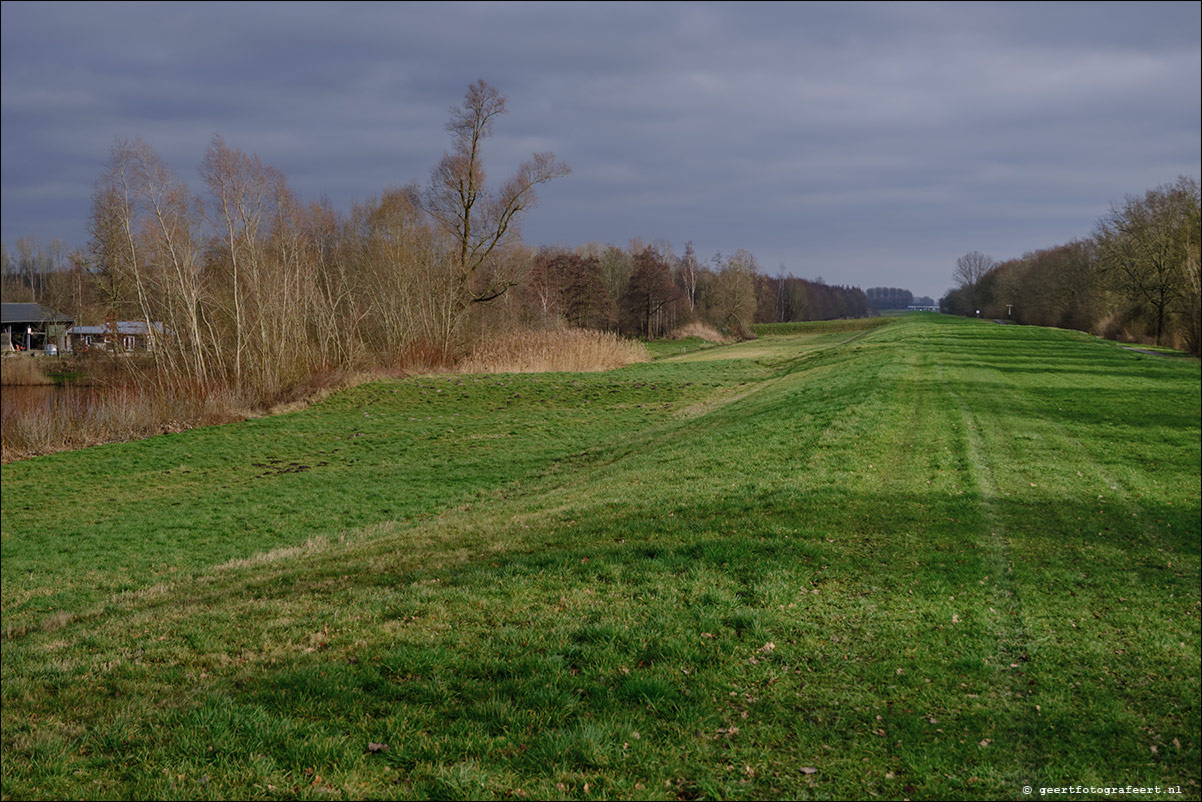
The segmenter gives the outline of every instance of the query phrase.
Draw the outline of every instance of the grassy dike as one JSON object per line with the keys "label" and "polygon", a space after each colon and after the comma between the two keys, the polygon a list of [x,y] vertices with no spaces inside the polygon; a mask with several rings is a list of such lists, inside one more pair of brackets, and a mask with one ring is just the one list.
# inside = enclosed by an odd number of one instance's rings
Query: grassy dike
{"label": "grassy dike", "polygon": [[433,377],[360,386],[299,413],[38,458],[2,466],[2,792],[3,798],[861,798],[1023,798],[1023,786],[1106,785],[1158,785],[1197,798],[1200,784],[1199,362],[1139,355],[1077,333],[917,315],[861,332],[817,325],[606,373]]}

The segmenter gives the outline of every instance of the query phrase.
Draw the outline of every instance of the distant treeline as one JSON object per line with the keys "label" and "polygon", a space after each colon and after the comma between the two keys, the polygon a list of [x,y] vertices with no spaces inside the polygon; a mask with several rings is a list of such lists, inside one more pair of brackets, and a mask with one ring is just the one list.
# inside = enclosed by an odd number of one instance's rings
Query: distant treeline
{"label": "distant treeline", "polygon": [[628,335],[655,338],[698,319],[734,337],[750,337],[752,324],[859,317],[869,314],[867,300],[862,290],[793,277],[764,275],[752,253],[741,249],[730,255],[715,254],[706,266],[698,262],[690,241],[678,257],[670,244],[662,240],[648,245],[634,239],[627,248],[591,243],[572,249],[544,249],[532,255],[520,287],[499,307],[524,326],[545,327],[565,322],[573,326],[617,331]]}
{"label": "distant treeline", "polygon": [[935,300],[926,296],[914,296],[910,290],[891,287],[874,287],[864,291],[870,306],[873,310],[904,309],[911,305],[924,306],[935,306]]}
{"label": "distant treeline", "polygon": [[792,277],[763,275],[753,255],[743,249],[700,264],[689,244],[679,256],[665,241],[536,250],[522,243],[517,224],[536,203],[535,188],[570,171],[550,153],[533,154],[504,185],[486,186],[480,153],[506,98],[481,81],[471,87],[447,126],[453,144],[424,186],[410,185],[358,203],[345,215],[322,203],[301,203],[279,171],[214,137],[201,162],[202,193],[194,193],[146,142],[118,140],[94,191],[87,249],[68,253],[60,241],[43,248],[30,239],[18,240],[15,255],[4,251],[3,292],[5,301],[37,301],[87,324],[114,318],[164,324],[152,353],[155,382],[229,390],[248,403],[263,403],[327,370],[449,365],[489,336],[514,329],[571,326],[656,338],[692,321],[704,321],[733,336],[750,336],[753,323],[833,319],[870,314],[863,291]]}
{"label": "distant treeline", "polygon": [[1129,196],[1099,221],[1090,236],[1000,262],[975,250],[959,258],[953,277],[957,284],[940,302],[944,312],[1089,331],[1105,338],[1177,346],[1198,356],[1202,342],[1202,282],[1200,278],[1200,242],[1202,238],[1202,206],[1197,179],[1184,177],[1148,191],[1141,197]]}

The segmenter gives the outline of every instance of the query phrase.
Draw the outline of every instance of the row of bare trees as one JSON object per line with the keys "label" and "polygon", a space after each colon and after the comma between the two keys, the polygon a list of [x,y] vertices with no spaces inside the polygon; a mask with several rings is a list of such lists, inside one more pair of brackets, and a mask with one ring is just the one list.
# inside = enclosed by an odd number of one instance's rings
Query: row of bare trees
{"label": "row of bare trees", "polygon": [[99,305],[87,267],[83,251],[70,248],[66,241],[57,238],[45,245],[32,236],[18,238],[11,253],[6,245],[0,245],[0,291],[6,303],[38,302],[68,315],[75,319],[83,319]]}
{"label": "row of bare trees", "polygon": [[214,137],[200,165],[203,193],[195,194],[144,141],[118,141],[94,194],[88,256],[102,305],[123,316],[135,316],[158,335],[153,352],[156,380],[232,386],[247,400],[263,401],[318,371],[421,356],[426,361],[447,361],[467,335],[473,306],[497,299],[521,279],[519,218],[536,203],[535,187],[569,172],[552,154],[536,154],[495,190],[487,186],[481,144],[492,132],[493,120],[505,111],[505,98],[482,81],[472,85],[448,124],[453,148],[434,169],[428,186],[391,190],[340,215],[324,204],[302,204],[280,171]]}
{"label": "row of bare trees", "polygon": [[[118,318],[141,320],[154,339],[148,380],[171,386],[222,387],[251,403],[262,403],[318,373],[333,369],[445,363],[468,350],[476,339],[500,328],[573,326],[654,338],[699,319],[736,336],[750,336],[752,323],[854,316],[869,312],[863,292],[785,276],[767,277],[745,249],[700,265],[690,242],[678,258],[668,243],[632,241],[628,248],[593,244],[571,249],[533,251],[521,242],[518,223],[536,203],[536,188],[570,171],[550,153],[535,154],[503,184],[488,183],[481,152],[506,99],[483,81],[472,85],[446,125],[452,147],[432,171],[428,184],[391,189],[340,214],[325,203],[302,203],[280,171],[214,137],[200,162],[200,192],[189,187],[146,142],[117,141],[94,191],[87,251],[68,255],[53,251],[50,269],[40,265],[28,241],[19,242],[20,259],[6,259],[6,289],[25,287],[33,299],[70,309],[79,323]],[[71,274],[81,290],[72,307],[46,294],[59,284],[48,277]]]}
{"label": "row of bare trees", "polygon": [[303,207],[279,171],[263,164],[258,158],[230,148],[218,136],[208,148],[200,170],[206,193],[197,197],[145,142],[116,142],[106,169],[96,185],[90,228],[90,256],[105,305],[123,316],[136,316],[155,334],[153,378],[160,381],[190,380],[202,386],[222,382],[267,398],[320,364],[336,361],[327,338],[305,336],[329,320],[335,306],[326,277],[313,268],[321,240],[316,227],[321,221],[320,209]]}
{"label": "row of bare trees", "polygon": [[706,266],[699,262],[690,241],[680,256],[674,254],[670,244],[661,240],[648,245],[636,239],[625,249],[612,245],[587,244],[573,249],[545,249],[534,256],[529,278],[516,296],[523,324],[541,326],[564,322],[572,326],[614,330],[634,337],[661,337],[689,322],[700,321],[734,337],[749,337],[753,323],[801,321],[869,315],[868,300],[862,291],[784,275],[772,277],[762,273],[753,254],[741,248],[728,256],[716,254]]}
{"label": "row of bare trees", "polygon": [[960,258],[953,276],[958,285],[940,301],[945,312],[1011,319],[1017,322],[1077,329],[1107,337],[1176,345],[1198,355],[1202,349],[1202,280],[1199,257],[1202,240],[1202,207],[1197,180],[1181,176],[1175,183],[1159,186],[1140,196],[1128,196],[1099,220],[1091,236],[1001,262],[974,251]]}

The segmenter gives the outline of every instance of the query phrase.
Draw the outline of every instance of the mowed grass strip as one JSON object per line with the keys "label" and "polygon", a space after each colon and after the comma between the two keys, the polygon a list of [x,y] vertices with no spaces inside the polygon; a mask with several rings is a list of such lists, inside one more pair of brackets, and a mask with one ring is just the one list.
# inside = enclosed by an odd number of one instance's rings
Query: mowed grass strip
{"label": "mowed grass strip", "polygon": [[[360,387],[304,413],[4,466],[3,793],[5,797],[514,798],[1018,797],[1023,785],[1134,784],[1199,790],[1199,364],[1139,355],[1072,333],[942,318],[909,317],[868,332],[803,332],[600,374],[425,379]],[[53,509],[38,494],[53,475],[69,497]]]}

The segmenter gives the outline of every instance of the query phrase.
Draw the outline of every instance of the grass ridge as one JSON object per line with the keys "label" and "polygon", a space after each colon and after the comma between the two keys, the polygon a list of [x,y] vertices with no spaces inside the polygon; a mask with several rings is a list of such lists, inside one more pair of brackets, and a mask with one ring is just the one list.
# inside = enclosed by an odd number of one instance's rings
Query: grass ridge
{"label": "grass ridge", "polygon": [[[95,610],[98,615],[4,641],[2,790],[6,798],[832,798],[1014,798],[1018,783],[1053,785],[1071,775],[1085,782],[1198,783],[1198,369],[1174,360],[1136,360],[1054,332],[979,325],[972,321],[903,318],[879,329],[782,335],[597,374],[424,377],[355,387],[301,413],[4,467],[3,609],[6,627]],[[157,502],[141,504],[121,482],[73,491],[53,514],[23,500],[49,476],[96,476],[108,471],[143,482]]]}

